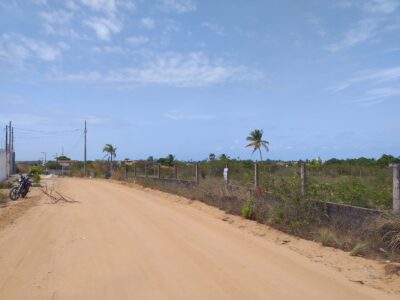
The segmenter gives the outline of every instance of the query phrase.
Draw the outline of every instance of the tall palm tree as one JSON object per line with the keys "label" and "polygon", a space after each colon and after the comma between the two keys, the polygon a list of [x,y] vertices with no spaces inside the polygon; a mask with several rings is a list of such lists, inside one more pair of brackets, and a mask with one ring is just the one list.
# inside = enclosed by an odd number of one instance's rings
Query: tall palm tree
{"label": "tall palm tree", "polygon": [[106,156],[108,156],[108,160],[110,161],[110,171],[112,171],[112,166],[113,158],[117,157],[116,156],[116,152],[117,148],[115,146],[114,148],[112,144],[106,144],[103,149],[103,152],[106,152]]}
{"label": "tall palm tree", "polygon": [[257,130],[252,131],[248,137],[247,136],[246,140],[251,142],[245,147],[253,147],[254,149],[252,154],[256,151],[258,150],[259,151],[261,162],[262,160],[262,153],[261,148],[263,147],[266,151],[267,152],[269,151],[268,144],[269,146],[269,142],[265,140],[262,139],[263,135],[263,130],[255,129]]}

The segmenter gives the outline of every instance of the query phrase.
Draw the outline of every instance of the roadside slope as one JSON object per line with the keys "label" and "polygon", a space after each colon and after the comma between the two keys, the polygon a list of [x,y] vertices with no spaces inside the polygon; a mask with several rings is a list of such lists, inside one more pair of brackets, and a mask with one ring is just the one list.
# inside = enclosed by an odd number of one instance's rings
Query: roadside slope
{"label": "roadside slope", "polygon": [[0,299],[250,299],[394,299],[398,297],[347,280],[342,274],[262,237],[255,236],[220,219],[204,210],[182,204],[177,197],[99,180],[59,179],[56,183],[57,189],[80,202],[74,203],[42,204],[33,208],[15,224],[0,232]]}

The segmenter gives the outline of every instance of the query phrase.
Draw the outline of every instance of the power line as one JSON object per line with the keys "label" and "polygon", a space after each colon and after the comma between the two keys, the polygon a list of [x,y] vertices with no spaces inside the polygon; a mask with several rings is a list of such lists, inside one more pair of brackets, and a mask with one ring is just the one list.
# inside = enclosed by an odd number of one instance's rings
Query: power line
{"label": "power line", "polygon": [[83,130],[81,129],[63,130],[55,130],[51,131],[47,130],[42,130],[28,129],[16,127],[13,128],[19,131],[28,132],[40,133],[47,134],[53,134],[68,133],[77,132]]}

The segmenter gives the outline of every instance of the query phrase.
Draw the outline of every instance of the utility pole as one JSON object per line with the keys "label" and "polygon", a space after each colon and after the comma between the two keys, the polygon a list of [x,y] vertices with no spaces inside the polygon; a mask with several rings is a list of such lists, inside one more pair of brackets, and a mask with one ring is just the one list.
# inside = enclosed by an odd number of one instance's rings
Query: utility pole
{"label": "utility pole", "polygon": [[84,177],[88,176],[87,175],[87,165],[86,167],[87,159],[87,124],[85,119],[84,139]]}
{"label": "utility pole", "polygon": [[46,152],[42,152],[40,153],[44,154],[44,165],[46,165],[47,159],[47,157]]}
{"label": "utility pole", "polygon": [[14,129],[12,126],[11,131],[11,145],[12,143],[11,148],[12,149],[11,156],[11,166],[12,164],[11,173],[14,174],[15,172],[15,158],[14,141]]}
{"label": "utility pole", "polygon": [[8,152],[8,125],[6,125],[6,135],[5,148],[7,154]]}
{"label": "utility pole", "polygon": [[9,141],[8,130],[8,125],[6,125],[6,140],[5,144],[6,156],[6,174],[7,178],[9,176],[8,167],[8,162],[9,148],[8,150],[9,146],[9,142],[8,139]]}
{"label": "utility pole", "polygon": [[10,120],[9,125],[9,145],[8,149],[9,151],[8,155],[9,163],[9,175],[13,174],[12,173],[12,155],[13,149],[11,148],[12,146],[12,124]]}

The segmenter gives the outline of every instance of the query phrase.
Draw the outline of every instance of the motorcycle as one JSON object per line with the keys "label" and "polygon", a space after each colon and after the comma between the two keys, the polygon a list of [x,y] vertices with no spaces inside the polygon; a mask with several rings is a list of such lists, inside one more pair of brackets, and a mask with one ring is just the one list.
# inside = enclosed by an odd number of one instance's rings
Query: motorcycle
{"label": "motorcycle", "polygon": [[26,177],[20,174],[20,179],[18,180],[19,184],[11,189],[9,195],[10,199],[14,201],[21,197],[24,198],[25,198],[28,193],[30,188],[32,184],[32,182],[28,174]]}

